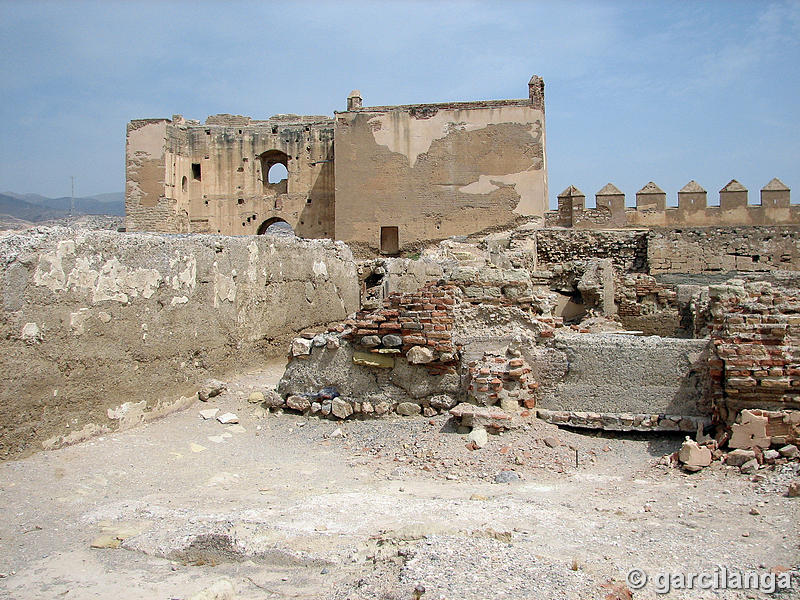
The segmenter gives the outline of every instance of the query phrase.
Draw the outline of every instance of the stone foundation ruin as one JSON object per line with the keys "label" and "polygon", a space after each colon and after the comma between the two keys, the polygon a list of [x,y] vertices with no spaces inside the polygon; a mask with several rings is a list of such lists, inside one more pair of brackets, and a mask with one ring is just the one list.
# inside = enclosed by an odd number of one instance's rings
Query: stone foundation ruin
{"label": "stone foundation ruin", "polygon": [[[510,427],[523,412],[560,425],[601,430],[683,432],[703,436],[714,431],[717,444],[747,445],[736,429],[750,426],[750,441],[774,437],[778,443],[796,440],[800,386],[798,273],[800,269],[800,224],[787,187],[775,178],[761,191],[761,205],[749,206],[746,189],[733,180],[720,191],[720,207],[707,206],[706,192],[694,181],[679,191],[677,208],[667,207],[665,193],[652,182],[636,193],[636,208],[625,208],[625,196],[611,183],[598,192],[593,209],[574,185],[558,196],[558,211],[547,211],[543,80],[532,77],[527,99],[365,107],[358,91],[333,118],[282,114],[263,121],[228,114],[211,117],[203,124],[181,118],[135,120],[127,127],[127,234],[46,229],[3,236],[3,370],[12,376],[2,392],[3,459],[69,443],[95,433],[150,419],[190,400],[199,382],[253,365],[291,344],[288,366],[269,407],[340,419],[450,412],[463,422],[485,421],[495,429]],[[295,231],[299,237],[270,235],[277,223]],[[271,181],[273,167],[285,167],[288,179]]]}

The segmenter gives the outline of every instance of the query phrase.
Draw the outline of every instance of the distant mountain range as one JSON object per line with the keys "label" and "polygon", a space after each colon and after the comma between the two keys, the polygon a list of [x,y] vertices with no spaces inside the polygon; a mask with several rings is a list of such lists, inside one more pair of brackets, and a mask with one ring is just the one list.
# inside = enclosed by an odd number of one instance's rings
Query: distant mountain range
{"label": "distant mountain range", "polygon": [[[71,201],[70,197],[50,198],[36,194],[22,194],[11,192],[1,192],[0,197],[0,215],[33,223],[58,219],[69,216]],[[106,215],[125,216],[124,192],[100,194],[84,197],[75,197],[74,202],[74,215]]]}

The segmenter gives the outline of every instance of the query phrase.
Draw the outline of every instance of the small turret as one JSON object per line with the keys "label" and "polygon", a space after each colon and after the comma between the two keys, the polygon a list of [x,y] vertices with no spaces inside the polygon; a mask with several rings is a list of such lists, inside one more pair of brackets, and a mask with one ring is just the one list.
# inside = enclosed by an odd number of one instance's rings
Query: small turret
{"label": "small turret", "polygon": [[362,108],[362,101],[361,92],[358,90],[352,90],[348,96],[347,101],[347,111],[356,110]]}

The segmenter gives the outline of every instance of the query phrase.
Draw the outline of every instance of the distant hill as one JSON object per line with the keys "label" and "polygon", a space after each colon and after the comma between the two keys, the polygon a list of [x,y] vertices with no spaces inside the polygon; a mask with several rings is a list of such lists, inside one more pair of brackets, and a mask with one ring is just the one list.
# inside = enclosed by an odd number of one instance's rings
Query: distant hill
{"label": "distant hill", "polygon": [[[50,198],[35,194],[22,194],[11,192],[2,192],[0,196],[0,214],[32,222],[37,222],[63,218],[69,215],[71,201],[70,197]],[[74,198],[75,215],[107,215],[124,216],[124,193],[121,192]]]}

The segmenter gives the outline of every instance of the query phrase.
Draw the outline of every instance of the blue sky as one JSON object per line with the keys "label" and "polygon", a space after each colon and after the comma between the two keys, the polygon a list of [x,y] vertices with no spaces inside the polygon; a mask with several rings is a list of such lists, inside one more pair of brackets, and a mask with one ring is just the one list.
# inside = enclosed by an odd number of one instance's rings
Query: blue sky
{"label": "blue sky", "polygon": [[125,123],[133,118],[183,116],[199,119],[221,111],[265,118],[275,113],[325,114],[344,109],[348,91],[359,88],[367,105],[527,97],[527,81],[534,72],[545,78],[550,199],[572,183],[591,197],[610,180],[626,193],[630,202],[638,189],[652,179],[668,192],[670,203],[684,183],[696,178],[716,203],[718,190],[734,177],[751,190],[751,203],[762,186],[776,176],[795,190],[794,202],[800,201],[800,2],[316,2],[46,2],[0,0],[0,191],[32,192],[50,196],[69,195],[70,174],[75,176],[78,196],[123,190]]}

